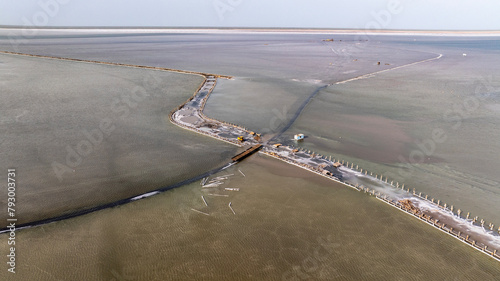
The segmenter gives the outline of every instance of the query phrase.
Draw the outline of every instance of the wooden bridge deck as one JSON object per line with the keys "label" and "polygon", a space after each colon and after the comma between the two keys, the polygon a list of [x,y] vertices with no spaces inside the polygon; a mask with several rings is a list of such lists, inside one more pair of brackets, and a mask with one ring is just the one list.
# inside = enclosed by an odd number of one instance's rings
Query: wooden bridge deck
{"label": "wooden bridge deck", "polygon": [[258,144],[254,146],[253,146],[238,154],[231,158],[233,162],[236,162],[241,160],[249,156],[257,151],[262,148],[262,144]]}

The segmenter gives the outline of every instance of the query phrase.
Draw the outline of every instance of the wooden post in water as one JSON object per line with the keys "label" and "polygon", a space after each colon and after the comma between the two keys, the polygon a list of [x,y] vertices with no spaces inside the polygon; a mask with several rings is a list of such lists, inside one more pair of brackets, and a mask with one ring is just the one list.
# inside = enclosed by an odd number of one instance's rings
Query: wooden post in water
{"label": "wooden post in water", "polygon": [[450,209],[453,213],[453,204],[450,208]]}
{"label": "wooden post in water", "polygon": [[447,204],[445,203],[444,205],[444,209],[446,209],[447,208]]}
{"label": "wooden post in water", "polygon": [[461,211],[460,208],[457,212],[459,219],[460,217]]}
{"label": "wooden post in water", "polygon": [[426,195],[425,197],[426,201],[428,199],[428,195]]}
{"label": "wooden post in water", "polygon": [[470,213],[468,211],[466,218],[466,219],[470,219],[469,218]]}
{"label": "wooden post in water", "polygon": [[440,200],[438,200],[437,203],[438,207],[440,204]]}
{"label": "wooden post in water", "polygon": [[229,202],[228,206],[234,215],[236,215],[236,214],[233,208],[232,207],[232,202]]}

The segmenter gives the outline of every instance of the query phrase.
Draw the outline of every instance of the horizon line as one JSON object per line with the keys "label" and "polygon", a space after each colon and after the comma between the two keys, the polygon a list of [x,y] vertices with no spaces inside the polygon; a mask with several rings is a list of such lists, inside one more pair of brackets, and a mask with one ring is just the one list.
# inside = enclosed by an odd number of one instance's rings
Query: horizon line
{"label": "horizon line", "polygon": [[188,30],[194,30],[198,29],[207,30],[254,30],[271,31],[275,30],[284,31],[292,31],[296,30],[305,31],[342,31],[379,33],[388,32],[445,32],[468,33],[484,33],[489,32],[496,33],[496,32],[500,33],[500,29],[465,30],[455,29],[370,29],[348,28],[333,28],[311,27],[238,27],[194,26],[172,26],[168,27],[162,26],[34,26],[12,25],[0,25],[0,29],[6,29],[10,28],[13,29],[89,29],[93,30],[106,29],[129,29],[144,30],[148,29],[169,30],[183,29]]}

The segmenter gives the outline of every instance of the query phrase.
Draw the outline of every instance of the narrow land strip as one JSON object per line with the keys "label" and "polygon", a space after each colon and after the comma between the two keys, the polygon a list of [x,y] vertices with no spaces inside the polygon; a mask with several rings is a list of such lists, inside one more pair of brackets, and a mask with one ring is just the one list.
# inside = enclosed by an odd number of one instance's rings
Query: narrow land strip
{"label": "narrow land strip", "polygon": [[40,55],[22,53],[6,51],[0,51],[0,53],[5,54],[23,56],[39,58],[52,59],[69,61],[87,63],[118,66],[127,67],[146,69],[155,70],[166,71],[179,73],[196,75],[205,76],[203,77],[211,76],[220,78],[231,79],[233,76],[215,74],[199,72],[174,69],[169,68],[148,66],[128,64],[108,62],[80,59],[59,57]]}

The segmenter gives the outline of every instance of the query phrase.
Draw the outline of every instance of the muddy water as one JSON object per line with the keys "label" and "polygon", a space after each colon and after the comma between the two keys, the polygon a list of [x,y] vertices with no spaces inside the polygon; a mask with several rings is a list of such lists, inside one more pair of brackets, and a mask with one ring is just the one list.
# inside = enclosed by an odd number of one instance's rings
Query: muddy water
{"label": "muddy water", "polygon": [[[181,129],[169,122],[168,115],[171,110],[188,99],[203,81],[202,77],[154,71],[5,55],[0,55],[0,75],[2,79],[0,129],[2,133],[0,144],[0,168],[17,168],[19,189],[16,197],[21,203],[16,210],[20,213],[19,223],[24,223],[127,198],[178,182],[226,163],[235,150],[233,146]],[[6,190],[3,190],[0,202],[6,204]],[[2,173],[0,179],[6,181],[6,174]],[[2,213],[0,217],[4,218],[8,214]]]}
{"label": "muddy water", "polygon": [[[500,132],[495,124],[500,121],[496,107],[500,82],[494,74],[499,71],[488,61],[500,55],[500,51],[466,47],[460,52],[455,48],[433,46],[434,50],[445,54],[442,59],[413,67],[377,75],[371,78],[332,86],[322,92],[310,105],[289,133],[288,138],[295,132],[302,132],[310,136],[302,145],[321,154],[333,155],[357,164],[373,173],[382,174],[448,204],[498,225],[500,221],[500,180],[498,173],[500,147],[497,141]],[[440,132],[441,138],[433,137],[433,131]],[[462,56],[462,52],[467,52],[467,57]]]}
{"label": "muddy water", "polygon": [[[492,280],[500,273],[497,263],[436,230],[364,194],[342,186],[301,169],[261,155],[255,155],[244,162],[220,173],[219,175],[235,174],[218,187],[205,190],[197,183],[130,204],[70,220],[17,233],[20,243],[18,272],[13,280],[73,280],[77,279],[96,280],[111,280],[119,276],[125,280],[292,280],[298,276],[312,280],[408,280],[408,276],[421,280]],[[226,187],[239,188],[240,191],[224,191]],[[215,197],[206,194],[225,194],[229,197]],[[191,208],[210,214],[209,216],[194,212]],[[208,206],[204,205],[200,195],[205,196]],[[227,207],[230,201],[236,215]],[[6,274],[3,270],[0,274],[3,280]],[[245,173],[244,178],[237,169]]]}
{"label": "muddy water", "polygon": [[[298,131],[308,135],[303,145],[323,154],[340,156],[372,171],[385,174],[429,194],[498,223],[497,154],[498,96],[492,95],[456,130],[452,129],[456,121],[443,121],[443,108],[453,108],[454,103],[474,92],[475,73],[487,77],[495,73],[496,43],[486,48],[455,39],[444,42],[432,39],[375,37],[362,49],[353,46],[361,42],[321,43],[323,36],[265,35],[171,35],[105,37],[101,36],[47,37],[28,41],[20,51],[118,62],[170,67],[235,75],[237,79],[219,83],[206,108],[208,115],[257,130],[284,125],[298,106],[319,86],[397,65],[432,57],[436,51],[446,54],[432,69],[424,65],[328,88],[317,96],[289,132],[288,138]],[[254,156],[238,167],[247,177],[239,176],[236,170],[226,171],[236,175],[218,189],[203,191],[195,184],[125,206],[54,224],[19,232],[19,274],[15,276],[21,280],[114,280],[141,280],[190,279],[229,280],[241,279],[275,280],[296,275],[309,279],[372,280],[442,279],[453,280],[493,279],[499,274],[496,262],[430,227],[376,200],[302,170],[274,160]],[[70,122],[60,122],[69,134],[57,135],[60,143],[36,142],[28,136],[16,144],[14,140],[5,143],[15,147],[1,150],[13,164],[17,144],[26,149],[16,163],[25,169],[24,213],[32,216],[48,210],[59,213],[70,208],[91,204],[113,193],[124,196],[182,178],[229,158],[234,147],[171,126],[162,116],[188,98],[201,82],[178,76],[165,78],[165,87],[180,94],[154,100],[130,119],[120,121],[116,137],[85,166],[84,173],[73,179],[76,185],[60,186],[55,181],[47,184],[47,170],[54,155],[64,160],[64,146],[80,141],[79,129],[95,126],[97,120],[106,117],[106,104],[113,100],[104,93],[113,92],[117,96],[141,83],[145,72],[104,67],[98,71],[92,66],[68,67],[52,61],[49,67],[33,61],[18,62],[2,57],[3,75],[8,75],[16,65],[20,74],[9,76],[13,92],[1,92],[17,98],[14,112],[1,116],[3,125],[19,121],[28,122],[24,132],[18,126],[12,137],[29,135],[35,126],[52,127],[30,118],[28,102],[36,99],[35,89],[55,96],[53,105],[41,103],[37,113],[50,115],[59,110],[74,109],[60,106],[77,99],[81,92],[67,92],[68,88],[86,89],[84,100],[93,100],[100,110],[78,109],[82,116],[97,116],[85,121],[78,115]],[[399,176],[399,154],[406,158],[416,146],[415,140],[426,140],[435,127],[445,129],[450,139],[420,164],[412,166],[410,176]],[[86,181],[98,172],[115,180],[112,193],[97,179]],[[49,84],[39,74],[51,77],[55,73],[60,78]],[[223,191],[225,187],[241,188],[239,192]],[[103,159],[110,159],[105,169],[99,169]],[[212,197],[208,193],[229,195],[229,197]],[[191,208],[206,212],[211,216],[193,212]],[[209,207],[202,204],[201,195],[205,196]],[[2,49],[12,47],[3,39]],[[52,147],[48,153],[36,148]],[[237,215],[227,208],[230,201]],[[6,252],[6,244],[1,244],[1,253]]]}

